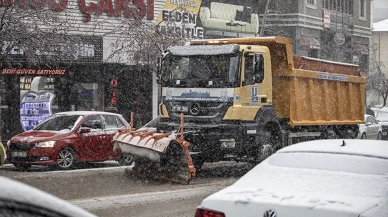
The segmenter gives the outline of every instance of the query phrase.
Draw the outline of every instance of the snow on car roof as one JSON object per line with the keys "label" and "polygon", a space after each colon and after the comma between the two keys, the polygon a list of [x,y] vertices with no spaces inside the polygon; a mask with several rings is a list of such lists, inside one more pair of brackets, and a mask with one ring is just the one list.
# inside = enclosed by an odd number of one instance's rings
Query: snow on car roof
{"label": "snow on car roof", "polygon": [[68,111],[64,112],[60,112],[55,114],[56,115],[94,115],[98,114],[103,115],[116,115],[121,116],[121,114],[107,112],[97,111]]}
{"label": "snow on car roof", "polygon": [[340,139],[334,139],[332,140],[318,140],[303,142],[286,147],[278,151],[279,153],[294,152],[311,152],[328,153],[347,154],[352,155],[371,156],[384,158],[388,158],[388,141],[369,140],[347,139],[344,140]]}

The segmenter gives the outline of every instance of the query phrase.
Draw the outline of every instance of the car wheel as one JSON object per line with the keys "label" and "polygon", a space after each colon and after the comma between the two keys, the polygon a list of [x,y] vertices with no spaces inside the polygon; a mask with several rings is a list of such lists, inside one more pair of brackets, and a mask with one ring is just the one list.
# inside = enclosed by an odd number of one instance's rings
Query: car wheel
{"label": "car wheel", "polygon": [[366,139],[366,133],[363,133],[361,137],[361,139]]}
{"label": "car wheel", "polygon": [[377,140],[382,140],[382,136],[381,132],[379,132],[377,138]]}
{"label": "car wheel", "polygon": [[118,161],[120,166],[126,166],[131,165],[134,161],[133,156],[128,154],[122,154],[119,159]]}
{"label": "car wheel", "polygon": [[60,169],[70,169],[74,167],[76,163],[76,155],[73,149],[69,147],[66,147],[60,151],[58,155],[56,167]]}
{"label": "car wheel", "polygon": [[13,163],[14,167],[15,166],[17,170],[24,171],[30,168],[32,166],[28,164],[18,163]]}

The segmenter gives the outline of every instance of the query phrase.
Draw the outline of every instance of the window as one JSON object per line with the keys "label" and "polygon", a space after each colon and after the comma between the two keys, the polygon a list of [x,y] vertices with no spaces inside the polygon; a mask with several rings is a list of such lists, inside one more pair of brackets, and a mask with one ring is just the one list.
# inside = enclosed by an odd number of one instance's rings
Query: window
{"label": "window", "polygon": [[244,85],[251,85],[255,82],[253,80],[254,70],[253,64],[254,62],[254,57],[253,52],[245,57],[245,66],[244,81]]}
{"label": "window", "polygon": [[353,14],[353,0],[324,0],[323,3],[323,8],[336,11],[347,14]]}
{"label": "window", "polygon": [[359,9],[360,7],[359,16],[362,18],[366,18],[366,0],[360,0],[360,5]]}
{"label": "window", "polygon": [[92,116],[88,116],[84,121],[81,126],[82,127],[87,127],[92,129],[92,131],[101,130],[102,130],[102,123],[101,119],[99,115],[94,115]]}
{"label": "window", "polygon": [[310,8],[316,9],[317,7],[317,0],[306,0],[306,6]]}
{"label": "window", "polygon": [[306,0],[307,2],[307,4],[314,5],[316,5],[316,0]]}
{"label": "window", "polygon": [[122,122],[115,116],[111,115],[104,115],[103,117],[105,121],[105,129],[118,129],[122,127],[123,126],[124,126]]}

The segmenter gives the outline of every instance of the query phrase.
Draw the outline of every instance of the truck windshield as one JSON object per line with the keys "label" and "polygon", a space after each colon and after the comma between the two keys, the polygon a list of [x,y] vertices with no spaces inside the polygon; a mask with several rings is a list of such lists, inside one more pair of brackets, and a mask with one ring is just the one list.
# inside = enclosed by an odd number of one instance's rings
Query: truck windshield
{"label": "truck windshield", "polygon": [[170,56],[165,63],[168,66],[164,68],[163,76],[166,83],[164,85],[172,86],[187,87],[236,87],[238,84],[239,73],[238,72],[238,65],[240,57],[236,55],[215,55],[213,56]]}

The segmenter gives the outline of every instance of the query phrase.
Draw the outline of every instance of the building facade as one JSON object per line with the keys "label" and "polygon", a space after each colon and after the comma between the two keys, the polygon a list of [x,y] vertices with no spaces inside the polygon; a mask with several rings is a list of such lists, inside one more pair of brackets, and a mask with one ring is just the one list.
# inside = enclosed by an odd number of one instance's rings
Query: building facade
{"label": "building facade", "polygon": [[[300,0],[296,1],[288,0],[271,0],[268,8],[265,25],[260,25],[265,27],[264,35],[280,35],[292,38],[294,39],[294,55],[306,56],[325,59],[333,61],[358,64],[363,72],[368,72],[369,46],[371,35],[371,0]],[[264,1],[259,8],[265,8]],[[260,12],[262,18],[264,15],[264,9]]]}
{"label": "building facade", "polygon": [[[379,22],[373,24],[373,28],[371,42],[371,61],[378,65],[382,73],[388,76],[388,18]],[[374,106],[379,106],[383,105],[383,99],[379,94],[374,91],[370,91],[368,94],[367,101],[368,104]]]}

